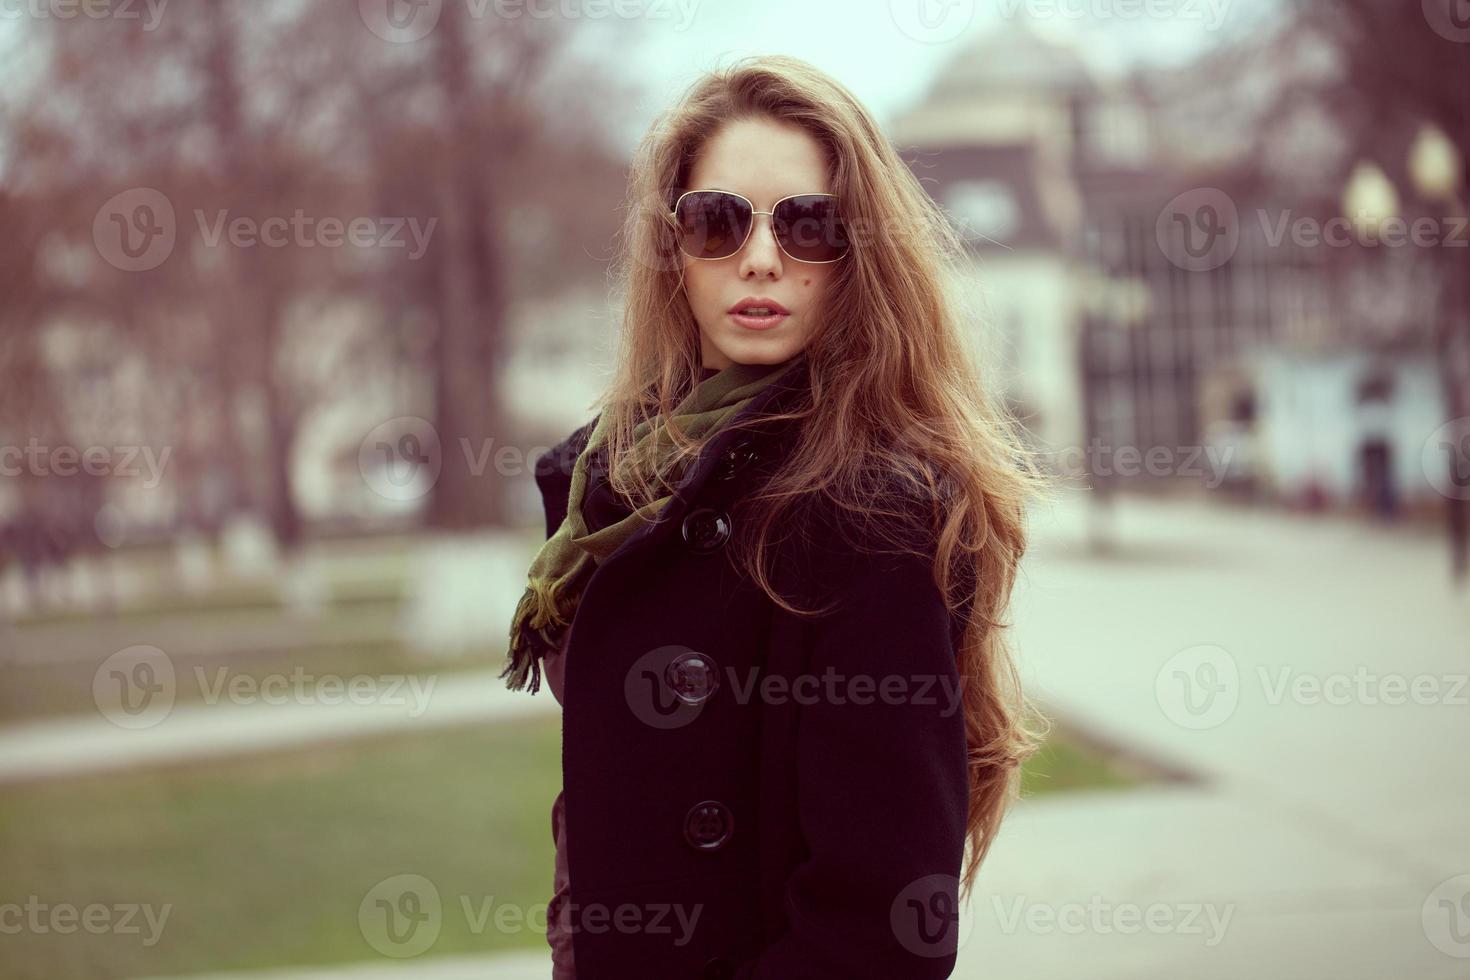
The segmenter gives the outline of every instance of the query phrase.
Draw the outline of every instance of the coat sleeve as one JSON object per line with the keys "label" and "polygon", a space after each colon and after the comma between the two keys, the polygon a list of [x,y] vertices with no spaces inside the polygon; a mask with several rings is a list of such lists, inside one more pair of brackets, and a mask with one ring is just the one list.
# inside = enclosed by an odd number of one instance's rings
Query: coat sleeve
{"label": "coat sleeve", "polygon": [[809,673],[822,683],[816,696],[801,698],[797,725],[798,817],[808,853],[785,883],[784,899],[789,928],[753,958],[735,966],[735,980],[914,980],[949,977],[955,965],[959,931],[958,886],[965,845],[968,787],[965,725],[949,615],[930,569],[931,559],[916,555],[859,555],[847,552],[818,572],[838,581],[838,609],[815,622]]}
{"label": "coat sleeve", "polygon": [[565,439],[535,459],[533,469],[533,474],[542,498],[546,524],[546,535],[548,540],[560,526],[567,514],[573,466],[589,438],[600,414],[577,429]]}

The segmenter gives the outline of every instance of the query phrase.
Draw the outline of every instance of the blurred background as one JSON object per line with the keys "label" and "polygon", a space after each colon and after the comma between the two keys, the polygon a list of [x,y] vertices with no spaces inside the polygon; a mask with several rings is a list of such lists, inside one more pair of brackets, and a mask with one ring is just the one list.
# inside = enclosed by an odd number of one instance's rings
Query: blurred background
{"label": "blurred background", "polygon": [[549,694],[510,694],[498,679],[508,622],[545,527],[530,462],[590,417],[617,343],[618,308],[607,284],[632,148],[653,117],[702,71],[750,53],[791,53],[831,72],[865,101],[970,244],[959,282],[983,364],[1066,489],[1037,510],[1012,622],[1025,676],[1056,726],[965,910],[958,977],[1470,977],[1470,585],[1466,579],[1470,451],[1470,5],[1463,0],[870,0],[792,4],[761,0],[0,0],[0,977],[238,976],[543,978],[550,975],[544,921],[553,868],[549,808],[560,783],[560,710]]}

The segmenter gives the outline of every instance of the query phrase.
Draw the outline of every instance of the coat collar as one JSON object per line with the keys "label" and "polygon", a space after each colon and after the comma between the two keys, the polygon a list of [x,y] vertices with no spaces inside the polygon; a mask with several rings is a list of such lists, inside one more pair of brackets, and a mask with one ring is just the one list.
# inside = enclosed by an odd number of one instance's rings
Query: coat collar
{"label": "coat collar", "polygon": [[604,567],[624,556],[660,541],[680,525],[705,484],[712,478],[731,478],[744,468],[778,453],[782,444],[794,433],[795,420],[784,419],[736,429],[734,424],[759,414],[770,414],[785,410],[795,404],[801,392],[809,389],[809,361],[802,354],[800,362],[761,390],[715,434],[685,471],[658,521],[640,528],[600,564]]}

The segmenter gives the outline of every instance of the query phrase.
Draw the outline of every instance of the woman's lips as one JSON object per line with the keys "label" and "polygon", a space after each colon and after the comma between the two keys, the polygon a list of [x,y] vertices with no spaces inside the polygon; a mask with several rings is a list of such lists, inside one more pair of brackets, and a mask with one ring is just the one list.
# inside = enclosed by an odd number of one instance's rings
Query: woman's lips
{"label": "woman's lips", "polygon": [[791,314],[787,313],[774,313],[766,315],[752,315],[735,312],[728,314],[735,323],[747,329],[762,330],[773,328],[779,324]]}

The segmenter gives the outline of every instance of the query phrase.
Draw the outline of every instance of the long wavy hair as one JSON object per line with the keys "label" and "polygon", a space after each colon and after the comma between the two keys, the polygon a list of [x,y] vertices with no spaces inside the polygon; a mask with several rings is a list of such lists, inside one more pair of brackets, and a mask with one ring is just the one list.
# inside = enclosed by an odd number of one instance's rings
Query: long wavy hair
{"label": "long wavy hair", "polygon": [[[1051,490],[1019,425],[982,381],[967,340],[979,333],[949,291],[966,253],[963,237],[929,196],[857,98],[836,80],[798,58],[770,56],[746,59],[701,77],[650,129],[633,159],[626,218],[612,275],[622,306],[622,334],[615,372],[600,401],[608,416],[607,471],[612,489],[640,505],[669,492],[675,476],[704,443],[667,424],[672,411],[698,380],[702,366],[699,331],[683,287],[683,262],[668,213],[702,148],[721,126],[739,118],[764,117],[801,126],[824,147],[851,251],[837,266],[805,348],[811,383],[807,401],[781,417],[799,419],[801,436],[789,459],[742,507],[734,553],[743,571],[782,608],[806,616],[771,586],[772,530],[793,522],[791,507],[820,495],[880,534],[890,516],[873,492],[875,473],[903,481],[933,502],[934,580],[965,628],[957,655],[966,723],[970,785],[962,895],[967,895],[1020,783],[1020,764],[1041,744],[1047,721],[1022,691],[1003,621],[1026,542],[1024,507]],[[651,471],[631,453],[635,427],[645,420],[676,446],[672,458]]]}

